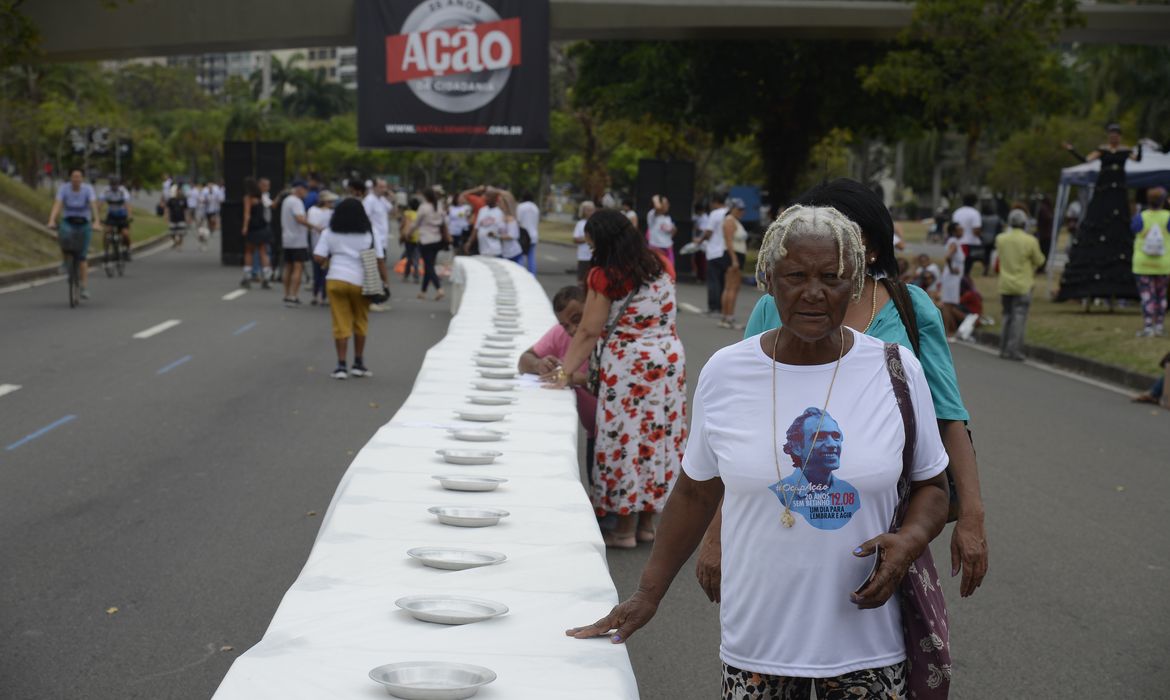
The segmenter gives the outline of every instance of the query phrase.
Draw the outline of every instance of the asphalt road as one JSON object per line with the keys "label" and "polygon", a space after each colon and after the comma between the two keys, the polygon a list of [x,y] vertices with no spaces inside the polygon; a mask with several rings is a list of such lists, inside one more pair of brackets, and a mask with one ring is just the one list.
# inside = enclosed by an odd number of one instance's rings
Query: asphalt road
{"label": "asphalt road", "polygon": [[[135,261],[123,280],[94,277],[94,299],[75,311],[67,308],[64,282],[0,295],[0,638],[0,698],[208,698],[236,656],[260,639],[280,599],[302,566],[337,482],[355,452],[406,398],[425,350],[444,334],[446,306],[415,301],[413,288],[397,283],[393,312],[372,317],[368,359],[374,378],[336,382],[326,377],[332,363],[327,310],[281,308],[278,291],[254,290],[229,301],[221,297],[236,289],[237,271],[219,266],[214,256],[185,249]],[[1010,364],[964,345],[954,350],[979,449],[992,550],[991,573],[977,596],[961,601],[948,581],[956,669],[955,698],[1162,698],[1170,680],[1164,652],[1170,648],[1170,533],[1168,520],[1170,413],[1131,405],[1118,393],[1026,365]],[[716,697],[719,673],[717,608],[703,598],[687,566],[654,621],[629,644],[644,699]],[[686,310],[680,317],[691,385],[712,351],[739,337]],[[572,249],[545,244],[539,250],[542,281],[549,292],[571,281]],[[623,595],[632,592],[649,549],[610,553],[614,581]],[[683,283],[680,308],[705,308],[703,288]],[[131,336],[171,319],[181,322],[147,339]],[[944,562],[949,529],[936,544],[936,560]],[[744,317],[757,293],[746,289],[739,305]]]}

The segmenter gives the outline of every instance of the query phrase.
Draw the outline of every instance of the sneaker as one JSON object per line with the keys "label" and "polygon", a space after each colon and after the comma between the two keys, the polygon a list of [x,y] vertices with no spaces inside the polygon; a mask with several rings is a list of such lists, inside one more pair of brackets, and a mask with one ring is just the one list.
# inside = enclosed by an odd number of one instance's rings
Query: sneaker
{"label": "sneaker", "polygon": [[[1135,337],[1141,338],[1146,337],[1154,337],[1155,331],[1153,327],[1146,327],[1136,333]],[[84,289],[83,292],[84,295]]]}
{"label": "sneaker", "polygon": [[717,323],[718,327],[726,329],[732,329],[732,322],[727,318],[723,318]]}
{"label": "sneaker", "polygon": [[372,377],[373,373],[363,365],[359,365],[355,364],[349,371],[349,375],[356,377]]}
{"label": "sneaker", "polygon": [[91,298],[86,287],[82,287],[80,290],[80,298],[87,300]]}
{"label": "sneaker", "polygon": [[1166,337],[1166,331],[1164,326],[1160,324],[1154,327],[1154,335],[1157,337]]}
{"label": "sneaker", "polygon": [[345,380],[348,376],[348,372],[344,366],[339,366],[330,374],[331,378],[339,380]]}
{"label": "sneaker", "polygon": [[263,280],[261,283],[261,288],[266,290],[271,288],[271,286],[268,280]]}
{"label": "sneaker", "polygon": [[285,297],[287,298],[283,298],[283,305],[288,308],[295,308],[297,305],[297,300]]}
{"label": "sneaker", "polygon": [[310,304],[313,306],[317,306],[319,302],[317,298],[315,296],[313,299],[312,297]]}

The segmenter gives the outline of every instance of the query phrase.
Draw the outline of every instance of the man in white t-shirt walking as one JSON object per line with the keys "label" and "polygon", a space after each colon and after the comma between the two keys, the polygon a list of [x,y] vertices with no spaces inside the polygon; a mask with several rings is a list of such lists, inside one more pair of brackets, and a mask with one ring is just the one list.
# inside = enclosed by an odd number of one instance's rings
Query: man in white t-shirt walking
{"label": "man in white t-shirt walking", "polygon": [[[379,178],[374,181],[362,200],[363,205],[370,220],[373,233],[379,245],[384,251],[388,248],[390,236],[390,216],[394,209],[394,205],[387,198],[388,186],[385,180]],[[374,303],[369,306],[371,311],[380,312],[388,309],[387,305]]]}
{"label": "man in white t-shirt walking", "polygon": [[309,236],[308,221],[303,199],[307,192],[307,184],[299,179],[292,183],[292,193],[285,197],[281,205],[280,221],[281,223],[283,258],[285,262],[285,269],[283,278],[284,294],[283,302],[286,307],[296,308],[300,306],[299,291],[304,265],[309,259]]}
{"label": "man in white t-shirt walking", "polygon": [[957,224],[963,229],[958,243],[962,246],[965,259],[963,272],[964,276],[969,274],[976,258],[981,259],[983,255],[982,228],[982,218],[979,212],[975,207],[978,201],[977,195],[970,193],[963,197],[963,206],[959,207],[952,215],[952,222]]}
{"label": "man in white t-shirt walking", "polygon": [[592,250],[586,239],[585,228],[586,223],[596,210],[596,205],[591,201],[587,200],[581,203],[578,214],[578,218],[573,233],[573,239],[577,246],[576,252],[577,268],[577,277],[580,284],[585,285],[592,259]]}
{"label": "man in white t-shirt walking", "polygon": [[521,194],[521,201],[516,208],[516,218],[521,230],[527,232],[529,239],[528,249],[524,254],[526,258],[527,268],[532,275],[536,276],[536,250],[539,237],[538,229],[540,218],[540,210],[531,191],[526,191]]}
{"label": "man in white t-shirt walking", "polygon": [[723,233],[723,221],[727,214],[724,195],[716,193],[712,198],[712,209],[705,220],[703,229],[698,239],[702,242],[707,265],[706,274],[708,315],[722,315],[722,298],[727,270],[730,264],[730,258]]}
{"label": "man in white t-shirt walking", "polygon": [[473,232],[473,236],[477,243],[479,255],[490,257],[501,257],[503,253],[503,244],[501,239],[504,234],[505,224],[505,214],[499,207],[499,192],[489,189],[484,196],[485,204],[477,213]]}

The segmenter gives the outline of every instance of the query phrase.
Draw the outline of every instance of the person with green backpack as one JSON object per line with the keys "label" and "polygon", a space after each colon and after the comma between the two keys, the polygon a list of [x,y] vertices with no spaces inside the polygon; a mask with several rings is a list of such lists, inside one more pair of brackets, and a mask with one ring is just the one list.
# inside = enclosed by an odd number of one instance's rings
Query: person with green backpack
{"label": "person with green backpack", "polygon": [[1147,208],[1134,217],[1130,227],[1135,233],[1132,268],[1137,282],[1143,319],[1143,329],[1137,332],[1137,337],[1166,336],[1165,321],[1168,302],[1167,295],[1170,284],[1170,212],[1166,208],[1167,191],[1161,187],[1154,187],[1147,192]]}

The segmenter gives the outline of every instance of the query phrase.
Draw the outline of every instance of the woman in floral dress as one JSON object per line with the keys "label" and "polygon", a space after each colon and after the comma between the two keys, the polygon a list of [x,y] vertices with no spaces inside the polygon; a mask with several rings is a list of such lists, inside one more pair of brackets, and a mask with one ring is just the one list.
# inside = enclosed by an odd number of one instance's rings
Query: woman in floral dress
{"label": "woman in floral dress", "polygon": [[[654,539],[654,514],[661,511],[679,471],[686,440],[686,407],[685,354],[677,332],[674,270],[668,261],[652,250],[625,216],[614,210],[599,210],[588,219],[584,233],[593,250],[593,265],[587,277],[587,297],[583,317],[562,366],[579,367],[601,342],[594,481],[591,497],[598,515],[617,514],[617,527],[604,535],[608,546],[629,549]],[[562,370],[551,377],[562,387],[569,381]]]}

